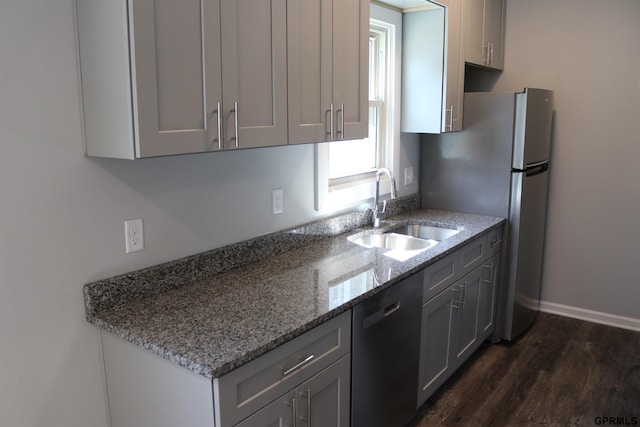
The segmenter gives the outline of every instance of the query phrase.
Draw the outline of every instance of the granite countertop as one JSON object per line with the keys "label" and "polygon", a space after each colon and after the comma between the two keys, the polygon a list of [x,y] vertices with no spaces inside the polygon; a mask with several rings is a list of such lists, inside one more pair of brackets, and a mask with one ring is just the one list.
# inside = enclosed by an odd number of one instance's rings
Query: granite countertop
{"label": "granite countertop", "polygon": [[[169,263],[85,285],[84,291],[87,319],[95,325],[208,378],[219,377],[352,307],[359,302],[396,283],[452,252],[470,239],[502,224],[504,219],[500,218],[440,211],[419,209],[390,218],[379,230],[357,226],[367,219],[348,220],[353,224],[333,219],[278,233]],[[365,248],[348,241],[346,237],[358,233],[382,232],[400,223],[408,221],[452,226],[461,229],[459,233],[403,262],[385,255],[386,249]]]}

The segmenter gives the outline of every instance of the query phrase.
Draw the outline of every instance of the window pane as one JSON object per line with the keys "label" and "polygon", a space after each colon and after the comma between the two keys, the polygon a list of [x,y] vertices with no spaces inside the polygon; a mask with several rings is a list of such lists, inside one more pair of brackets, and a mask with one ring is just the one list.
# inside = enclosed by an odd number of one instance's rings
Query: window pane
{"label": "window pane", "polygon": [[369,172],[377,167],[377,149],[379,108],[375,106],[369,106],[369,137],[365,139],[346,141],[334,141],[329,144],[329,175],[330,179],[343,177],[356,174]]}

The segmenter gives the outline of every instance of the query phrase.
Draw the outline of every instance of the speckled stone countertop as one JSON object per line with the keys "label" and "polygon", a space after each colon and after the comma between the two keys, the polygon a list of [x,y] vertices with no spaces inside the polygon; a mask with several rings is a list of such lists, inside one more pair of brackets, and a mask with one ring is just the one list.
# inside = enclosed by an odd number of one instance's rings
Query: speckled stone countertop
{"label": "speckled stone countertop", "polygon": [[[470,239],[502,224],[502,218],[429,210],[412,209],[420,202],[412,198],[405,207],[410,212],[392,216],[378,231],[362,225],[370,221],[370,213],[362,212],[344,215],[157,266],[85,285],[84,290],[87,319],[95,325],[208,378],[219,377],[352,307],[359,302],[413,274],[458,248]],[[408,222],[444,225],[461,229],[459,233],[403,262],[387,257],[385,249],[365,248],[348,241],[347,237],[357,233],[383,232],[396,224]]]}

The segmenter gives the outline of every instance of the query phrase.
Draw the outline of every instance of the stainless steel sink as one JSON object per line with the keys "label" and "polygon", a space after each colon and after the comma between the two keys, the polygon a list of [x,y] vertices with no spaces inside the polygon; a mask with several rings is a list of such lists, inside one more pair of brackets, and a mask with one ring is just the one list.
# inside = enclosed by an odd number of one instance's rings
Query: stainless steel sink
{"label": "stainless steel sink", "polygon": [[432,240],[438,242],[446,239],[460,232],[460,230],[452,228],[431,225],[413,224],[404,224],[388,231],[387,233],[394,233],[409,236],[416,238]]}
{"label": "stainless steel sink", "polygon": [[420,251],[425,250],[437,244],[438,242],[434,240],[428,240],[401,234],[396,234],[384,233],[380,234],[356,235],[348,237],[348,240],[363,247],[374,248],[372,247],[391,249],[405,251]]}

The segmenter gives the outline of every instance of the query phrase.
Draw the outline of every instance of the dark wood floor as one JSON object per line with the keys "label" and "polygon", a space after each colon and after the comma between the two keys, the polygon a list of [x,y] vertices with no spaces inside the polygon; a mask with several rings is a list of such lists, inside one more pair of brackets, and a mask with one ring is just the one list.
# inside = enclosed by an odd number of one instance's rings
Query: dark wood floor
{"label": "dark wood floor", "polygon": [[[640,333],[544,313],[540,313],[533,327],[522,337],[515,342],[495,345],[486,344],[425,403],[409,427],[451,426],[555,426],[640,425]],[[600,417],[617,417],[616,421],[608,418],[606,423]]]}

